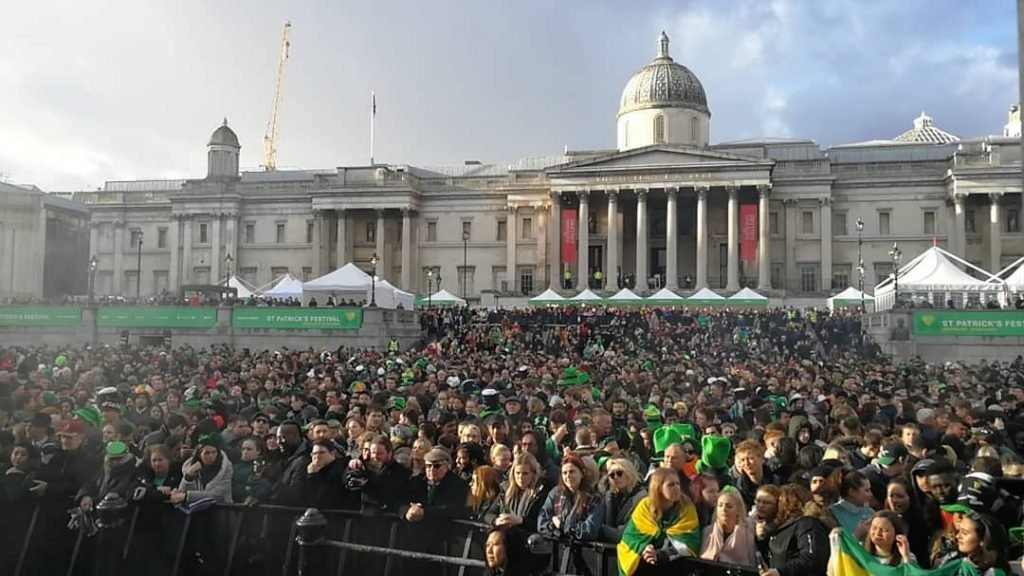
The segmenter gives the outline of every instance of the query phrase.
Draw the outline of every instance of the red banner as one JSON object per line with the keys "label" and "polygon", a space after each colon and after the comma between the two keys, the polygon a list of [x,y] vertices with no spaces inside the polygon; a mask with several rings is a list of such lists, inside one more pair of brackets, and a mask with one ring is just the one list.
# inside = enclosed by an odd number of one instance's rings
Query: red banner
{"label": "red banner", "polygon": [[561,262],[564,264],[576,264],[577,241],[578,235],[577,226],[578,214],[576,209],[563,209],[561,212]]}
{"label": "red banner", "polygon": [[757,204],[740,204],[740,245],[741,261],[746,262],[755,262],[757,258],[758,226]]}

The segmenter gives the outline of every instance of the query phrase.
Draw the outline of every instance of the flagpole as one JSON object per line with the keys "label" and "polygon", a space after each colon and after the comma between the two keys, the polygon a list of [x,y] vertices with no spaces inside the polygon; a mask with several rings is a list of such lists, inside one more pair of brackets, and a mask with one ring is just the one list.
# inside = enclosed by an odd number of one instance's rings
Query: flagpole
{"label": "flagpole", "polygon": [[371,109],[370,132],[370,166],[374,165],[374,143],[375,129],[374,125],[375,121],[376,107],[375,92],[371,91]]}

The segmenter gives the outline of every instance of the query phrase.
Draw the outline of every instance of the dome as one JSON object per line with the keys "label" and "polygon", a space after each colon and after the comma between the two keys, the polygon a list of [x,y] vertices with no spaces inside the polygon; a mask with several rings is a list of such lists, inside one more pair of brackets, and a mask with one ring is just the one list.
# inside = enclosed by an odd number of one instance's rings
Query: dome
{"label": "dome", "polygon": [[228,127],[227,119],[225,117],[223,124],[214,131],[209,140],[208,146],[225,146],[237,148],[240,148],[238,137],[230,127]]}
{"label": "dome", "polygon": [[619,116],[632,111],[653,108],[683,108],[705,112],[710,114],[704,89],[698,78],[688,68],[675,62],[669,55],[669,39],[664,30],[659,37],[657,58],[633,75],[624,88],[620,103]]}
{"label": "dome", "polygon": [[913,128],[892,139],[896,142],[909,143],[920,143],[943,144],[958,142],[960,138],[935,126],[933,119],[922,111],[921,115],[913,120]]}

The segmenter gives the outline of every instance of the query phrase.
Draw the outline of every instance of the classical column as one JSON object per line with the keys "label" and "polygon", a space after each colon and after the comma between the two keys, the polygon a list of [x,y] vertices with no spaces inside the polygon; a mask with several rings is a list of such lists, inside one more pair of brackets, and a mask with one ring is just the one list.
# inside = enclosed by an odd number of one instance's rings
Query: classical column
{"label": "classical column", "polygon": [[670,187],[666,189],[667,199],[666,242],[666,277],[665,286],[671,290],[678,290],[678,229],[677,218],[678,208],[677,203],[678,191],[678,187]]}
{"label": "classical column", "polygon": [[577,230],[578,234],[577,251],[577,290],[581,291],[588,288],[590,275],[589,258],[589,190],[581,190],[576,193],[579,200],[578,221]]}
{"label": "classical column", "polygon": [[738,186],[728,186],[726,189],[728,194],[727,215],[728,232],[727,243],[727,282],[726,289],[729,291],[738,291],[740,287],[739,284],[739,253],[738,244],[739,240],[738,217]]}
{"label": "classical column", "polygon": [[827,292],[831,291],[832,267],[832,210],[830,198],[823,198],[819,200],[820,206],[820,217],[821,223],[820,228],[821,282],[821,290]]}
{"label": "classical column", "polygon": [[966,236],[965,223],[964,202],[966,195],[956,193],[953,195],[955,223],[953,235],[956,239],[955,245],[956,247],[954,253],[962,258],[966,260],[966,249],[967,243]]}
{"label": "classical column", "polygon": [[3,231],[4,237],[0,259],[4,266],[0,270],[0,278],[4,278],[3,282],[6,286],[6,293],[11,294],[15,293],[17,275],[16,270],[16,253],[15,249],[16,235],[15,225],[9,221]]}
{"label": "classical column", "polygon": [[758,213],[759,219],[758,269],[758,289],[763,291],[767,290],[771,290],[770,261],[769,199],[770,184],[758,185],[759,203]]}
{"label": "classical column", "polygon": [[647,209],[648,190],[644,188],[636,189],[637,203],[637,215],[636,264],[636,276],[635,280],[637,289],[642,292],[647,290],[648,271],[647,222],[648,218]]}
{"label": "classical column", "polygon": [[1003,194],[1000,192],[989,194],[990,202],[990,222],[989,226],[990,238],[990,260],[989,269],[993,274],[1001,270],[1001,244],[1000,201]]}
{"label": "classical column", "polygon": [[390,263],[386,253],[385,230],[386,223],[384,209],[376,210],[377,221],[375,234],[376,246],[376,254],[378,259],[377,268],[377,274],[380,279],[387,279],[388,275],[387,273]]}
{"label": "classical column", "polygon": [[402,210],[402,235],[401,258],[401,281],[402,289],[411,292],[415,292],[412,258],[412,240],[413,226],[411,210],[407,208]]}
{"label": "classical column", "polygon": [[796,199],[787,199],[784,201],[785,211],[785,224],[784,228],[785,232],[785,277],[783,280],[783,288],[788,291],[798,285],[797,282],[798,274],[796,258],[797,212],[798,203]]}
{"label": "classical column", "polygon": [[618,227],[618,190],[614,189],[606,190],[607,200],[608,232],[607,231],[606,264],[603,273],[608,290],[618,291],[619,266],[619,243],[620,239]]}
{"label": "classical column", "polygon": [[345,210],[340,209],[336,211],[336,224],[337,230],[336,249],[337,257],[336,268],[339,268],[348,263],[349,259],[347,252],[347,214]]}
{"label": "classical column", "polygon": [[[539,264],[546,263],[549,256],[547,233],[547,229],[548,207],[537,207],[534,212],[536,220],[534,230],[536,241],[537,256],[535,262]],[[537,278],[535,278],[534,289],[544,285],[540,276],[548,274],[548,267],[543,265],[539,265],[536,270]]]}
{"label": "classical column", "polygon": [[322,260],[323,244],[323,211],[318,209],[313,209],[312,213],[313,217],[312,224],[313,224],[312,245],[312,276],[315,278],[324,274],[328,271],[322,269],[323,264]]}
{"label": "classical column", "polygon": [[168,232],[168,246],[170,250],[170,264],[168,274],[168,292],[172,294],[178,293],[180,284],[180,266],[179,239],[180,237],[179,228],[181,224],[179,215],[172,215]]}
{"label": "classical column", "polygon": [[124,253],[124,238],[125,222],[121,221],[114,221],[114,267],[112,287],[112,294],[124,296],[124,265],[123,261]]}
{"label": "classical column", "polygon": [[[506,275],[509,292],[516,293],[517,263],[516,253],[517,247],[517,218],[518,210],[516,206],[508,205],[507,210],[506,233]],[[494,289],[501,290],[501,286],[495,286]]]}
{"label": "classical column", "polygon": [[32,294],[45,295],[45,263],[47,228],[47,211],[44,206],[40,203],[37,221],[37,225],[32,243],[31,250],[33,257],[32,262],[37,264],[32,267],[34,274],[34,281],[31,290]]}
{"label": "classical column", "polygon": [[562,277],[561,272],[561,200],[560,193],[552,190],[551,195],[550,238],[549,263],[549,272],[548,285],[550,289],[557,290],[562,286],[561,281]]}
{"label": "classical column", "polygon": [[698,290],[708,286],[708,269],[707,234],[707,207],[709,187],[705,185],[696,186],[697,202],[696,245],[696,279],[695,288]]}
{"label": "classical column", "polygon": [[182,218],[184,222],[182,259],[181,274],[181,285],[191,284],[192,280],[193,269],[192,256],[193,226],[193,217],[185,214]]}
{"label": "classical column", "polygon": [[225,237],[224,241],[225,251],[225,259],[229,254],[234,261],[234,265],[227,270],[228,273],[237,273],[239,260],[239,256],[237,246],[238,229],[237,224],[237,214],[229,213],[224,216],[225,220]]}
{"label": "classical column", "polygon": [[90,240],[89,251],[90,257],[98,254],[99,250],[99,239],[100,223],[96,221],[90,221]]}
{"label": "classical column", "polygon": [[211,279],[211,283],[216,284],[221,281],[221,261],[222,257],[220,249],[221,245],[221,221],[222,215],[214,213],[212,220],[212,236],[210,240],[210,251]]}

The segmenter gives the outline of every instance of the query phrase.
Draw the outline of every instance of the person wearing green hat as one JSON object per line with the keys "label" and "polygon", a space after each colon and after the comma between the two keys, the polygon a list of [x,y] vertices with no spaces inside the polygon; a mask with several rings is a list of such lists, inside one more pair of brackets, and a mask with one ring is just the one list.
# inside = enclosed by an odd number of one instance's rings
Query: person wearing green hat
{"label": "person wearing green hat", "polygon": [[718,477],[720,487],[730,484],[728,472],[728,461],[732,446],[731,441],[726,436],[706,435],[701,438],[701,455],[696,464],[696,471],[700,474],[710,474]]}
{"label": "person wearing green hat", "polygon": [[97,502],[111,492],[126,500],[131,499],[131,493],[135,486],[136,482],[135,476],[136,460],[125,442],[115,441],[107,444],[104,450],[104,458],[102,473],[98,474],[90,481],[83,484],[76,495],[76,500],[81,509],[87,512],[92,510]]}

